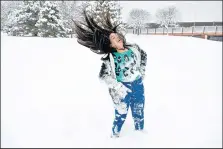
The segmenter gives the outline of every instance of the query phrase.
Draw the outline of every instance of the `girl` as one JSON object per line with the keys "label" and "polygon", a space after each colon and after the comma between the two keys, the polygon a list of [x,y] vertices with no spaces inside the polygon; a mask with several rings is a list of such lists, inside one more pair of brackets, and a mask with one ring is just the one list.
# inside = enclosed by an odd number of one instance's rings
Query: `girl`
{"label": "girl", "polygon": [[98,54],[105,54],[105,57],[101,57],[102,63],[101,69],[99,75],[100,80],[106,83],[114,104],[115,112],[115,118],[113,124],[111,137],[119,137],[122,126],[123,125],[127,115],[129,107],[131,108],[132,115],[134,122],[135,130],[144,130],[144,104],[145,102],[143,81],[145,76],[145,71],[147,60],[147,55],[145,51],[140,48],[137,44],[127,44],[125,38],[122,34],[117,32],[117,24],[114,28],[111,23],[109,14],[107,12],[107,16],[105,19],[105,23],[102,23],[102,26],[98,26],[94,21],[92,17],[88,16],[84,10],[84,17],[85,23],[78,22],[74,22],[75,26],[75,30],[77,35],[77,39],[78,43],[88,48],[92,51]]}

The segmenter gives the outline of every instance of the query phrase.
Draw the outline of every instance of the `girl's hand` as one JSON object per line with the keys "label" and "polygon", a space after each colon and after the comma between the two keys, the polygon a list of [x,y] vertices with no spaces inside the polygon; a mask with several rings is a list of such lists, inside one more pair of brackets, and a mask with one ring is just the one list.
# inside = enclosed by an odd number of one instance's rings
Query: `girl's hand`
{"label": "girl's hand", "polygon": [[117,91],[121,98],[120,100],[124,99],[128,93],[129,92],[133,92],[131,90],[122,84],[121,86]]}

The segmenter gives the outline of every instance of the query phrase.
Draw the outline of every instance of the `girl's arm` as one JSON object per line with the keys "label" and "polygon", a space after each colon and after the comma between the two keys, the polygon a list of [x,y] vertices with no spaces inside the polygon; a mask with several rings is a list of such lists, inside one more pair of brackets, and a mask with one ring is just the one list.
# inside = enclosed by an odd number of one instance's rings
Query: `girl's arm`
{"label": "girl's arm", "polygon": [[141,60],[140,61],[140,71],[142,75],[142,79],[144,79],[145,75],[146,68],[147,62],[147,54],[144,50],[139,47],[139,45],[137,45],[138,49],[140,53]]}
{"label": "girl's arm", "polygon": [[122,83],[117,81],[116,79],[112,77],[111,72],[111,67],[108,61],[104,61],[102,64],[101,69],[99,75],[99,79],[104,82],[105,82],[108,87],[108,88],[112,89],[118,94],[120,99],[124,99],[127,94],[127,92],[131,92],[131,90],[124,86]]}

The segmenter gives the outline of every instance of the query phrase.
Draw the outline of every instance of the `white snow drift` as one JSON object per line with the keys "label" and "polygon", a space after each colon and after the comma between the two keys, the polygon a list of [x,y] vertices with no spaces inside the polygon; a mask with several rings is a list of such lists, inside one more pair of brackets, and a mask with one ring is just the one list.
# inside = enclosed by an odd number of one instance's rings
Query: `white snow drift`
{"label": "white snow drift", "polygon": [[105,85],[99,82],[98,75],[101,65],[100,57],[81,45],[77,44],[76,39],[54,38],[10,37],[4,35],[1,40],[1,83],[1,142],[2,147],[98,147],[215,147],[221,147],[222,143],[222,43],[189,37],[151,36],[148,35],[142,36],[127,34],[127,41],[137,43],[147,52],[148,58],[146,77],[144,84],[145,88],[146,105],[145,110],[145,127],[148,133],[146,134],[134,131],[133,123],[130,112],[124,125],[119,139],[111,139],[110,136],[114,114],[112,102]]}

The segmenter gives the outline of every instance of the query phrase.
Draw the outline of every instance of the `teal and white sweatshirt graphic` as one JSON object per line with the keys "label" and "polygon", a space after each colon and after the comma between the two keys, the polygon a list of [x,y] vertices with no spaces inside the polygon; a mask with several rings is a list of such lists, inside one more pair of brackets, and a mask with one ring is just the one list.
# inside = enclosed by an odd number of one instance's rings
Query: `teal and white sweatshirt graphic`
{"label": "teal and white sweatshirt graphic", "polygon": [[135,55],[131,49],[130,47],[127,51],[121,53],[117,52],[112,52],[113,58],[114,56],[115,67],[115,71],[118,83],[119,82],[132,82],[137,79],[140,78],[141,75],[136,63],[137,59]]}

